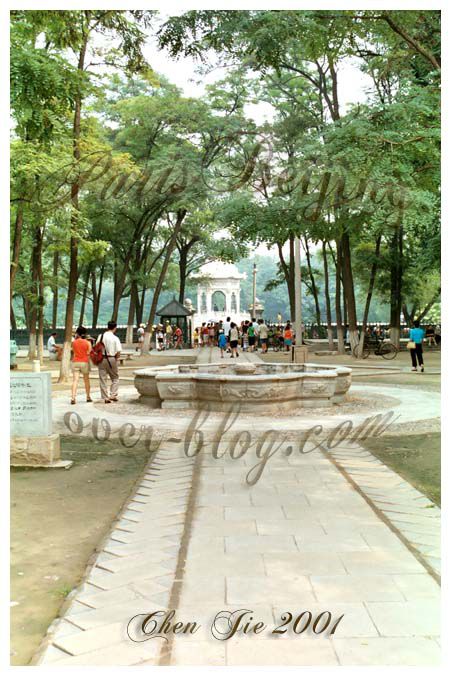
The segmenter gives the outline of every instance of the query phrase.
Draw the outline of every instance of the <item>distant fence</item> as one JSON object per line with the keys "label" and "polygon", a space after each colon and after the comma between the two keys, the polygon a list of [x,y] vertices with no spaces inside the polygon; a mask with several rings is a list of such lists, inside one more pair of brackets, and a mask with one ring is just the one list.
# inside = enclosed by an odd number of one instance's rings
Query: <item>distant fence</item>
{"label": "distant fence", "polygon": [[[14,330],[10,329],[10,339],[15,340],[18,346],[28,346],[29,342],[29,330],[24,328]],[[52,332],[56,332],[56,342],[62,344],[64,340],[64,328],[61,327],[54,330],[50,329],[44,329],[44,343],[45,345]],[[101,326],[94,329],[87,327],[88,334],[95,338],[103,332],[107,330],[107,326]],[[116,334],[124,344],[126,337],[126,326],[121,326],[117,328]],[[133,334],[133,342],[137,342],[137,329],[134,329]]]}
{"label": "distant fence", "polygon": [[[306,323],[305,326],[305,336],[308,339],[321,338],[327,338],[327,325],[323,324],[319,325]],[[24,328],[20,328],[15,330],[10,329],[10,339],[14,339],[19,346],[27,346],[29,342],[29,330]],[[56,342],[62,344],[64,337],[64,327],[54,329],[44,329],[44,342],[46,343],[51,333],[56,331]],[[88,333],[95,338],[104,331],[107,330],[107,326],[100,326],[94,329],[86,326]],[[119,326],[116,333],[121,342],[125,342],[126,336],[126,326]],[[379,326],[382,331],[387,331],[390,325],[386,323],[369,323],[369,327]],[[401,337],[407,337],[407,332],[410,327],[406,324],[401,324]],[[137,343],[138,339],[136,327],[133,331],[133,342]],[[337,339],[337,335],[336,324],[332,325],[334,339]],[[277,325],[276,321],[266,320],[269,325]]]}

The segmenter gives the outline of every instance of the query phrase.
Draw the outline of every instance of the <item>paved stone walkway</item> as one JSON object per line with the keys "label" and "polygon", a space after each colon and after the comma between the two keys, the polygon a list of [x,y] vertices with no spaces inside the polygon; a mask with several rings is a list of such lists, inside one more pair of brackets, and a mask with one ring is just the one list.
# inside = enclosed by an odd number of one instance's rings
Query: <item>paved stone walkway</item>
{"label": "paved stone walkway", "polygon": [[[250,487],[244,477],[258,462],[254,452],[244,452],[246,437],[241,437],[243,446],[224,439],[217,445],[218,460],[212,456],[209,444],[194,458],[187,458],[179,440],[166,441],[150,461],[142,480],[100,550],[82,585],[74,593],[64,616],[51,627],[46,645],[35,662],[42,665],[437,665],[440,659],[438,560],[440,510],[357,444],[342,444],[327,455],[307,444],[301,454],[286,442],[267,463],[259,482]],[[136,643],[127,638],[126,625],[135,614],[174,609],[174,621],[195,622],[200,626],[194,635],[177,634]],[[266,625],[258,635],[239,632],[228,640],[215,639],[210,629],[219,611],[232,612],[249,609],[247,616]],[[327,613],[333,615],[329,629],[318,635],[311,628],[318,616],[317,631],[326,624]],[[310,615],[306,614],[295,623],[301,612],[311,612],[311,625],[298,635]],[[287,623],[285,633],[271,634],[282,623]],[[244,454],[240,459],[229,456],[240,449]],[[328,633],[342,614],[333,636]],[[224,630],[224,621],[215,623],[216,629]]]}

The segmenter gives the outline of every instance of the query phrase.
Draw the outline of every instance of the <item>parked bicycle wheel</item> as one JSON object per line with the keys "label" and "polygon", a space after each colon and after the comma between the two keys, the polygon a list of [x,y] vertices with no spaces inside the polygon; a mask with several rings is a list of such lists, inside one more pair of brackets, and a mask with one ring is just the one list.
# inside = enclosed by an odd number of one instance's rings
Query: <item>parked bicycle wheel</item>
{"label": "parked bicycle wheel", "polygon": [[[363,349],[362,358],[365,359],[369,357],[370,353],[370,348],[365,345]],[[359,346],[358,348],[358,345],[353,348],[352,353],[355,358],[357,358],[359,357],[358,352]]]}
{"label": "parked bicycle wheel", "polygon": [[384,343],[380,348],[380,354],[384,359],[388,359],[389,360],[393,359],[397,356],[398,350],[393,344],[389,343]]}

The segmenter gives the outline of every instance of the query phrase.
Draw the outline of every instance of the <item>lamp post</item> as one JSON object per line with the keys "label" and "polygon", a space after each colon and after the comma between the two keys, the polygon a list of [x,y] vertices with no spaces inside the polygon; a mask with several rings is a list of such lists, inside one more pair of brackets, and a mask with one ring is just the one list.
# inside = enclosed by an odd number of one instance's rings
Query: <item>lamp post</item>
{"label": "lamp post", "polygon": [[256,313],[255,315],[256,309],[256,278],[257,270],[256,263],[254,263],[253,268],[253,298],[252,303],[253,301],[252,308],[252,317],[250,318],[256,317]]}
{"label": "lamp post", "polygon": [[294,272],[295,282],[294,286],[295,298],[295,321],[294,326],[296,338],[296,345],[302,344],[302,309],[301,286],[301,259],[300,238],[295,236],[294,245]]}

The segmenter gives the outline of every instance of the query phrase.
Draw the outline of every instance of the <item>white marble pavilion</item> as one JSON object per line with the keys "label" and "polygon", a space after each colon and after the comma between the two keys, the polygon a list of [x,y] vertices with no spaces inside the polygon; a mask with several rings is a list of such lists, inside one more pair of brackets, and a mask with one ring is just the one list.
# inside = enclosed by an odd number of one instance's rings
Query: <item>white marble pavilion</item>
{"label": "white marble pavilion", "polygon": [[240,273],[234,264],[215,261],[204,265],[194,277],[198,281],[197,292],[197,310],[194,316],[194,327],[198,327],[204,322],[225,320],[227,316],[237,323],[250,319],[250,314],[240,309],[240,286],[241,280],[246,278],[246,273]]}

